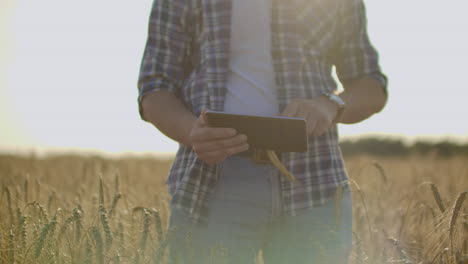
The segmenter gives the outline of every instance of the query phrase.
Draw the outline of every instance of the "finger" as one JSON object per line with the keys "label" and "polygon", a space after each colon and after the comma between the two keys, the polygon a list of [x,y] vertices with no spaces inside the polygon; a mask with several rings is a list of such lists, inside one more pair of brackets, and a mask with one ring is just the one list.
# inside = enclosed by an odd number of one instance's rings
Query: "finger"
{"label": "finger", "polygon": [[206,109],[202,109],[200,114],[196,121],[195,126],[200,127],[204,127],[208,126],[208,123],[206,113],[210,110]]}
{"label": "finger", "polygon": [[226,128],[204,127],[198,127],[198,128],[194,130],[191,136],[191,138],[192,142],[197,143],[195,142],[213,141],[213,140],[230,138],[236,135],[236,130],[232,128]]}
{"label": "finger", "polygon": [[290,117],[295,117],[296,115],[297,110],[298,106],[297,102],[291,102],[291,103],[287,105],[285,109],[283,111],[281,115],[281,116]]}
{"label": "finger", "polygon": [[330,122],[324,119],[322,120],[320,120],[317,125],[314,132],[314,136],[321,136],[327,131],[331,124]]}
{"label": "finger", "polygon": [[297,112],[295,117],[302,118],[306,119],[313,115],[314,114],[309,112],[310,110],[304,107],[300,107]]}
{"label": "finger", "polygon": [[208,152],[212,151],[228,149],[234,147],[248,143],[247,142],[247,137],[244,135],[237,135],[235,136],[230,138],[218,140],[208,141],[202,143],[197,145],[196,147],[197,151],[202,152]]}
{"label": "finger", "polygon": [[208,126],[206,120],[207,119],[203,117],[203,113],[199,115],[199,116],[196,120],[194,124],[194,127],[197,128],[206,127]]}
{"label": "finger", "polygon": [[309,114],[306,119],[306,123],[307,133],[309,135],[313,135],[314,130],[317,124],[317,119],[314,114]]}
{"label": "finger", "polygon": [[208,125],[208,121],[206,113],[210,110],[207,109],[202,109],[201,114],[200,113],[201,121],[204,123],[202,124]]}
{"label": "finger", "polygon": [[318,120],[314,129],[312,133],[313,136],[319,136],[323,134],[326,128],[325,123],[323,122],[324,121]]}

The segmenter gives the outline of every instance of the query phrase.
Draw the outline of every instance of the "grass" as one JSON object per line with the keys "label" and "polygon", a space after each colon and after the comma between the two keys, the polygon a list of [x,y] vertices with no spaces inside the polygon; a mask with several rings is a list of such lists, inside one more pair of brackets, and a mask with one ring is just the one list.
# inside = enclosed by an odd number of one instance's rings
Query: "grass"
{"label": "grass", "polygon": [[[67,155],[40,158],[33,156],[25,157],[2,155],[0,161],[0,263],[166,263],[166,232],[168,217],[168,196],[164,182],[172,161],[148,157],[144,158],[126,157],[111,160],[96,156],[90,157]],[[352,182],[353,198],[353,216],[354,248],[351,258],[353,263],[421,263],[468,264],[468,203],[466,199],[468,187],[468,165],[462,157],[442,158],[435,156],[379,159],[367,156],[353,156],[345,159]]]}

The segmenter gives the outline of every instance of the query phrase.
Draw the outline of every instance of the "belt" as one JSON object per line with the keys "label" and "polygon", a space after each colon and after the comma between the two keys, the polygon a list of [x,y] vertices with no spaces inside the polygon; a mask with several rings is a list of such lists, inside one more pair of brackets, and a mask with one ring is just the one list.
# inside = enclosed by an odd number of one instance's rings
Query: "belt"
{"label": "belt", "polygon": [[258,164],[271,164],[274,166],[291,182],[295,180],[294,176],[288,171],[284,165],[280,160],[281,154],[280,152],[276,152],[272,150],[268,150],[256,148],[248,148],[250,149],[236,155],[239,156],[251,159],[254,162]]}
{"label": "belt", "polygon": [[[249,148],[249,150],[236,154],[236,156],[247,158],[258,164],[271,164],[277,168],[289,181],[293,182],[295,179],[293,175],[288,171],[278,157],[281,157],[281,152],[275,152],[275,151],[256,148]],[[335,193],[335,201],[336,223],[339,229],[341,226],[341,212],[344,186],[340,184],[337,189]],[[300,182],[297,183],[301,184]]]}

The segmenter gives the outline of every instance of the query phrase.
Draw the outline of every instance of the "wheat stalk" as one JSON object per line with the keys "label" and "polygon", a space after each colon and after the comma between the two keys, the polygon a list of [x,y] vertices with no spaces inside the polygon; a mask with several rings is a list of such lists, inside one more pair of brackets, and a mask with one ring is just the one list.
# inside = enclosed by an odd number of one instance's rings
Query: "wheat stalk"
{"label": "wheat stalk", "polygon": [[120,179],[119,175],[120,177],[118,170],[115,175],[115,192],[120,192],[120,180],[118,179]]}
{"label": "wheat stalk", "polygon": [[150,219],[150,214],[147,209],[144,209],[143,220],[143,228],[142,237],[141,237],[139,250],[141,258],[142,257],[144,257],[144,253],[146,248],[146,245],[149,233]]}
{"label": "wheat stalk", "polygon": [[[468,255],[468,215],[465,214],[464,217],[465,218],[463,222],[464,236],[462,248],[462,252],[464,252]],[[466,257],[468,258],[468,256]]]}
{"label": "wheat stalk", "polygon": [[57,223],[56,218],[56,214],[53,219],[47,224],[43,227],[41,231],[37,243],[36,241],[35,257],[37,258],[40,256],[45,243],[46,243],[46,239],[48,235],[52,235],[53,232]]}
{"label": "wheat stalk", "polygon": [[27,230],[26,229],[26,216],[23,215],[19,209],[17,209],[18,213],[18,219],[19,235],[20,239],[19,241],[22,249],[26,249]]}
{"label": "wheat stalk", "polygon": [[145,238],[143,242],[143,244],[141,244],[141,248],[144,249],[145,247],[147,238],[150,234],[150,233],[151,215],[149,211],[145,209],[144,216],[143,223],[144,221],[143,228],[143,236],[145,236]]}
{"label": "wheat stalk", "polygon": [[157,232],[158,240],[161,241],[164,239],[163,236],[161,220],[160,215],[158,210],[154,208],[151,209],[151,214],[152,214],[155,220],[156,232]]}
{"label": "wheat stalk", "polygon": [[452,251],[453,251],[453,235],[456,225],[457,220],[461,210],[463,202],[465,201],[468,191],[465,191],[461,193],[456,200],[455,204],[452,211],[452,216],[450,220],[449,230],[449,234]]}
{"label": "wheat stalk", "polygon": [[13,230],[10,229],[9,235],[8,238],[8,248],[7,246],[8,254],[8,259],[10,263],[15,263],[15,236]]}
{"label": "wheat stalk", "polygon": [[35,241],[38,239],[39,234],[39,230],[38,226],[34,223],[32,223],[32,240]]}
{"label": "wheat stalk", "polygon": [[106,250],[108,250],[111,246],[113,239],[111,229],[109,223],[108,216],[105,207],[104,202],[105,204],[104,193],[104,186],[103,182],[102,175],[100,175],[99,180],[99,206],[98,213],[100,217],[100,219],[106,238]]}
{"label": "wheat stalk", "polygon": [[62,237],[66,231],[69,227],[71,223],[75,220],[75,216],[73,214],[67,218],[66,219],[63,223],[59,231],[58,237],[58,241],[60,242],[62,238]]}
{"label": "wheat stalk", "polygon": [[121,198],[123,196],[119,193],[115,193],[113,197],[113,198],[109,212],[109,215],[112,217],[114,213],[117,203]]}
{"label": "wheat stalk", "polygon": [[39,220],[43,219],[44,220],[44,224],[48,224],[49,223],[47,210],[39,203],[37,202],[33,203],[39,208],[39,218],[40,216]]}
{"label": "wheat stalk", "polygon": [[47,203],[47,210],[50,211],[51,211],[52,202],[56,200],[56,193],[54,189],[50,195],[49,195]]}
{"label": "wheat stalk", "polygon": [[115,178],[115,186],[113,199],[111,205],[109,212],[109,215],[112,217],[114,213],[117,203],[120,199],[122,195],[121,196],[120,190],[120,186],[119,177],[118,173],[116,173]]}
{"label": "wheat stalk", "polygon": [[94,226],[94,227],[91,228],[92,236],[95,242],[97,251],[96,256],[97,263],[102,264],[104,264],[104,260],[103,243],[102,237],[99,231],[99,228]]}
{"label": "wheat stalk", "polygon": [[291,182],[293,182],[295,181],[295,177],[288,171],[284,165],[279,159],[275,151],[271,150],[266,150],[266,153],[269,159],[274,166],[282,173],[285,178]]}
{"label": "wheat stalk", "polygon": [[27,177],[24,182],[24,203],[27,204],[28,202],[29,194],[28,196],[29,192],[29,184],[28,177]]}
{"label": "wheat stalk", "polygon": [[15,207],[18,208],[19,206],[20,196],[21,190],[19,185],[16,185],[14,189],[15,191],[15,197],[14,201],[15,203]]}
{"label": "wheat stalk", "polygon": [[377,169],[383,180],[386,185],[388,183],[388,179],[384,169],[382,165],[377,162],[373,162],[372,165]]}
{"label": "wheat stalk", "polygon": [[35,191],[36,201],[39,201],[40,197],[40,184],[38,179],[36,177],[35,179]]}
{"label": "wheat stalk", "polygon": [[159,245],[156,251],[155,250],[155,254],[154,263],[156,264],[160,264],[163,259],[164,254],[168,245],[169,240],[168,240],[167,236],[165,240],[160,241]]}
{"label": "wheat stalk", "polygon": [[105,209],[103,206],[100,206],[99,213],[101,222],[106,238],[106,250],[107,250],[111,247],[113,240],[111,229],[109,224],[109,220]]}
{"label": "wheat stalk", "polygon": [[110,200],[110,196],[109,198],[110,193],[108,184],[105,182],[103,182],[103,192],[104,190],[103,194],[105,197],[105,201],[109,202]]}
{"label": "wheat stalk", "polygon": [[437,186],[433,183],[431,183],[430,186],[433,196],[438,206],[442,213],[445,213],[446,210],[444,205],[439,191]]}
{"label": "wheat stalk", "polygon": [[85,242],[85,255],[84,264],[91,264],[92,262],[93,250],[88,238],[87,238]]}
{"label": "wheat stalk", "polygon": [[122,223],[123,222],[119,222],[118,224],[117,231],[118,243],[118,247],[119,251],[123,252],[124,250],[124,227]]}
{"label": "wheat stalk", "polygon": [[82,221],[82,212],[79,208],[75,208],[73,211],[73,219],[75,223],[75,241],[77,242],[79,241],[81,237]]}
{"label": "wheat stalk", "polygon": [[153,216],[155,220],[156,230],[158,238],[158,246],[156,250],[154,252],[154,263],[156,264],[160,264],[163,259],[163,257],[169,242],[169,240],[167,234],[165,239],[163,236],[162,227],[161,223],[161,219],[159,211],[154,208],[150,211]]}
{"label": "wheat stalk", "polygon": [[360,187],[357,183],[357,182],[351,179],[350,178],[350,183],[352,183],[355,185],[360,197],[362,204],[363,205],[366,217],[368,230],[372,245],[373,243],[374,245],[374,241],[371,229],[371,224],[367,206],[364,196],[364,195]]}
{"label": "wheat stalk", "polygon": [[8,187],[5,187],[4,190],[5,194],[6,194],[8,210],[10,217],[10,224],[12,225],[14,221],[14,217],[13,212],[11,198],[11,193]]}
{"label": "wheat stalk", "polygon": [[427,206],[432,217],[432,221],[435,229],[437,230],[438,228],[438,222],[436,214],[434,208],[431,206]]}
{"label": "wheat stalk", "polygon": [[104,189],[102,175],[100,175],[99,178],[99,201],[98,201],[100,206],[104,207],[105,202],[104,197]]}

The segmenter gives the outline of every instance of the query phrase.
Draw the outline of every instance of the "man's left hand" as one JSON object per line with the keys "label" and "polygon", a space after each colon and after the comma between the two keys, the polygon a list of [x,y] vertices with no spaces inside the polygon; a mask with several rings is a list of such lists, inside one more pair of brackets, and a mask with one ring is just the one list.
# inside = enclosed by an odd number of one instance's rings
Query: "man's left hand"
{"label": "man's left hand", "polygon": [[332,126],[332,123],[336,115],[338,110],[338,106],[329,100],[326,96],[322,95],[311,99],[294,99],[289,103],[281,114],[281,116],[290,117],[302,118],[306,119],[307,133],[310,136],[318,136],[323,135],[328,128]]}

